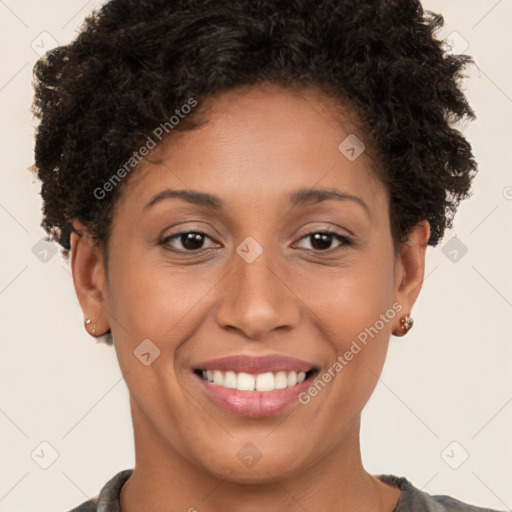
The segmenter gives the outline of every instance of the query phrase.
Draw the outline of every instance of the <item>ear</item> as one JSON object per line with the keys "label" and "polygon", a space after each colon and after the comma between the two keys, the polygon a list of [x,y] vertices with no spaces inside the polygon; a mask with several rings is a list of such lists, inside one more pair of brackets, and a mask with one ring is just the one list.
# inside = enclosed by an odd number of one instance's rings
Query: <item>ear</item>
{"label": "ear", "polygon": [[403,316],[410,313],[415,302],[421,290],[424,278],[426,251],[430,234],[430,224],[425,220],[419,223],[411,230],[407,241],[401,245],[400,250],[395,267],[395,288],[394,295],[395,301],[400,303],[403,308],[402,312],[393,331],[394,336],[401,336],[406,333],[401,329],[400,320]]}
{"label": "ear", "polygon": [[73,227],[76,232],[72,232],[70,240],[71,250],[71,267],[75,291],[85,318],[93,321],[85,325],[85,329],[92,335],[98,337],[109,330],[106,299],[106,288],[105,271],[103,261],[103,255],[101,249],[95,245],[85,225],[77,220],[73,220]]}

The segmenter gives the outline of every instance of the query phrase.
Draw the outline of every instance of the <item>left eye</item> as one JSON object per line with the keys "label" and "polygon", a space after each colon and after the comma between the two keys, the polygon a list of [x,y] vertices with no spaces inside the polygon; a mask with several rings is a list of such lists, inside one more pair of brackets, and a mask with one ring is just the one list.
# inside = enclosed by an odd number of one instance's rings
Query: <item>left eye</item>
{"label": "left eye", "polygon": [[[163,239],[159,244],[166,246],[171,245],[170,241],[179,241],[183,249],[178,249],[177,252],[196,252],[201,250],[205,238],[212,240],[207,234],[201,231],[191,231],[189,232],[182,232],[171,235]],[[320,231],[318,232],[313,232],[303,236],[299,240],[311,239],[312,251],[319,252],[325,252],[332,249],[331,245],[333,237],[339,241],[342,248],[353,244],[349,237],[330,231]]]}
{"label": "left eye", "polygon": [[[343,248],[351,245],[353,243],[349,237],[330,231],[320,231],[318,232],[313,232],[303,236],[300,240],[306,239],[310,239],[313,250],[323,252],[330,250],[334,250],[330,246],[333,238],[337,239],[341,244],[341,248]],[[336,249],[337,247],[333,248]]]}

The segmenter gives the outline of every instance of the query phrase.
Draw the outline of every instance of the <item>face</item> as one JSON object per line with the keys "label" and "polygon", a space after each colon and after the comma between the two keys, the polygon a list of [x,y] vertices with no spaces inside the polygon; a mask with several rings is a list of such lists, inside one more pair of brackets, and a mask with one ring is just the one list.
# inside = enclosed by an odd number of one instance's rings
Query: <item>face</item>
{"label": "face", "polygon": [[[115,210],[109,246],[108,281],[100,257],[74,234],[73,269],[75,277],[88,285],[76,288],[85,313],[98,319],[98,333],[111,328],[118,360],[130,393],[138,463],[144,446],[156,461],[179,460],[209,474],[239,482],[263,482],[276,475],[298,474],[350,445],[357,445],[360,412],[372,393],[384,362],[391,333],[399,331],[401,317],[410,312],[421,286],[428,224],[422,223],[412,233],[412,243],[395,256],[390,232],[388,194],[371,170],[366,152],[351,160],[337,146],[356,130],[334,109],[330,99],[310,91],[298,93],[269,86],[245,91],[224,93],[212,102],[204,125],[189,131],[177,132],[158,146],[150,160],[132,171]],[[194,191],[216,197],[208,199],[162,192],[169,191]],[[337,192],[338,196],[314,192],[321,189]]]}

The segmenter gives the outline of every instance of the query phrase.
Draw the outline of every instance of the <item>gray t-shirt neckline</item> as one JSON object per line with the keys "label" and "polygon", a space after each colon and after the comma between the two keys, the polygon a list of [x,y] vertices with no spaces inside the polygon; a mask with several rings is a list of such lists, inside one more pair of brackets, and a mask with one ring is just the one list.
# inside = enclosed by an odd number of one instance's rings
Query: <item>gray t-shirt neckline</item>
{"label": "gray t-shirt neckline", "polygon": [[[374,475],[384,482],[397,485],[401,491],[401,496],[393,512],[500,512],[493,509],[479,507],[462,502],[450,496],[440,495],[433,496],[416,488],[404,477],[386,474]],[[123,485],[133,473],[133,469],[126,469],[113,476],[103,487],[98,495],[83,503],[68,512],[120,512],[120,494]]]}

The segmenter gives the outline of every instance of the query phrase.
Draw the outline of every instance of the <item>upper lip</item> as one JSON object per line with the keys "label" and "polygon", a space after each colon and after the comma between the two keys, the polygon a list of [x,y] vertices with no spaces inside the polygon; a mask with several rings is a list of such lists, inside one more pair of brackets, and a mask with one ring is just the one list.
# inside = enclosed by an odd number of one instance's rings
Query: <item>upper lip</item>
{"label": "upper lip", "polygon": [[292,371],[301,372],[307,372],[316,368],[312,363],[302,360],[285,356],[275,355],[269,355],[260,357],[236,355],[205,361],[194,366],[194,370],[210,370],[242,372],[252,374],[258,374],[268,372],[277,372],[281,371],[288,372]]}

